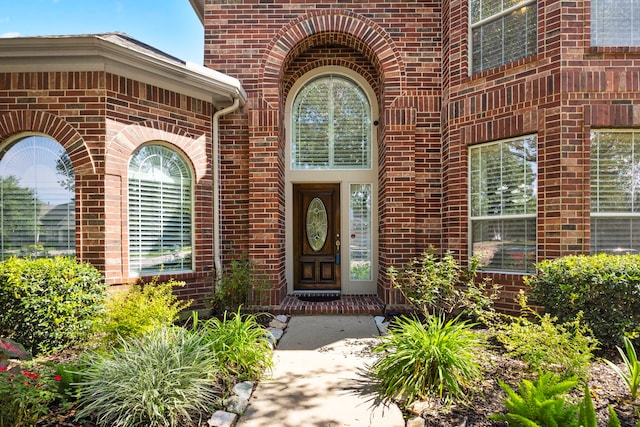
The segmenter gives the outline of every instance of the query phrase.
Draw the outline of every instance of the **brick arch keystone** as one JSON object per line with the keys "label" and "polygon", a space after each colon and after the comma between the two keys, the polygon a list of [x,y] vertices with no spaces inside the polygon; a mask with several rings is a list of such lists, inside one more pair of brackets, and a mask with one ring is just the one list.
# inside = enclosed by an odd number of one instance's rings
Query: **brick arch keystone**
{"label": "brick arch keystone", "polygon": [[323,33],[337,33],[350,35],[344,40],[353,48],[366,54],[378,70],[380,76],[384,79],[385,95],[389,101],[401,95],[403,90],[406,86],[405,79],[404,65],[397,47],[387,32],[373,21],[350,11],[338,10],[321,10],[311,12],[291,22],[280,30],[270,43],[265,54],[262,59],[258,79],[258,85],[262,90],[262,95],[265,100],[272,108],[278,105],[280,77],[287,64],[291,52],[295,52],[298,45],[302,44],[306,40]]}
{"label": "brick arch keystone", "polygon": [[161,141],[171,144],[183,152],[194,168],[195,179],[199,180],[204,177],[207,171],[206,135],[195,138],[179,127],[171,124],[154,121],[146,121],[129,125],[119,130],[107,144],[105,152],[105,173],[110,174],[125,176],[130,157],[139,146],[150,141]]}
{"label": "brick arch keystone", "polygon": [[76,174],[81,173],[86,173],[91,174],[96,173],[95,164],[91,152],[82,137],[73,126],[60,117],[45,111],[17,110],[0,115],[0,140],[21,132],[35,132],[47,135],[54,139],[63,146],[70,158]]}

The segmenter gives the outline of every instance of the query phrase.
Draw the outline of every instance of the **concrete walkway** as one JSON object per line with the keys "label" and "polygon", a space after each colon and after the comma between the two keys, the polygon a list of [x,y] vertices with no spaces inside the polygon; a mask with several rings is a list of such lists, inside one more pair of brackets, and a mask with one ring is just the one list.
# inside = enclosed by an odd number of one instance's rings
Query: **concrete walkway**
{"label": "concrete walkway", "polygon": [[275,352],[275,366],[271,377],[259,383],[251,398],[249,406],[238,422],[237,427],[340,427],[344,426],[359,427],[403,427],[405,423],[401,412],[395,405],[385,406],[377,402],[377,395],[373,392],[370,381],[366,376],[366,368],[375,360],[369,351],[377,341],[378,331],[372,316],[333,316],[295,316],[290,319],[284,335],[281,339]]}

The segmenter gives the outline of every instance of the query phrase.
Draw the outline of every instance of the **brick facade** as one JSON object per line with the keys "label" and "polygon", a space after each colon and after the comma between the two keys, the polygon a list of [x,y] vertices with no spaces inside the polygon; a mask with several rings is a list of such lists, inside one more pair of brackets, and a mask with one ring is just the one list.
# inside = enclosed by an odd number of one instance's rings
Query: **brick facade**
{"label": "brick facade", "polygon": [[[429,245],[454,252],[464,262],[469,252],[468,155],[471,145],[535,133],[538,140],[538,183],[537,260],[590,251],[589,182],[590,170],[589,137],[591,128],[640,126],[639,48],[590,48],[590,1],[538,0],[538,54],[470,76],[469,69],[468,0],[379,3],[317,1],[313,3],[252,1],[204,1],[205,65],[240,78],[249,95],[250,102],[234,123],[245,121],[249,133],[244,137],[233,131],[223,157],[237,160],[226,162],[234,171],[225,170],[224,195],[228,209],[223,222],[230,254],[241,241],[254,259],[262,260],[277,286],[273,302],[278,303],[284,293],[284,187],[285,101],[292,84],[308,69],[324,65],[339,65],[359,72],[376,91],[380,112],[377,140],[379,151],[379,269],[378,294],[388,305],[399,302],[385,276],[386,268],[418,255]],[[503,309],[514,309],[513,297],[522,284],[521,274],[490,274],[505,287]],[[247,184],[250,192],[244,200],[234,190]]]}
{"label": "brick facade", "polygon": [[[389,283],[385,271],[421,254],[429,246],[452,252],[464,263],[469,255],[469,148],[478,144],[535,133],[538,143],[537,260],[590,251],[590,131],[601,128],[631,128],[640,126],[640,47],[606,48],[590,46],[590,1],[537,0],[537,54],[473,75],[469,72],[469,0],[429,0],[379,3],[323,0],[303,3],[283,0],[192,0],[204,26],[205,66],[239,79],[249,98],[243,109],[222,118],[220,132],[220,195],[223,262],[245,253],[259,266],[269,284],[266,304],[279,305],[291,289],[287,281],[287,149],[287,102],[294,86],[307,72],[322,67],[339,67],[359,75],[373,90],[379,116],[374,117],[378,158],[374,160],[378,175],[377,294],[389,307],[402,302]],[[177,277],[190,283],[183,294],[196,297],[209,291],[213,264],[211,117],[220,106],[172,89],[106,71],[78,72],[21,71],[0,73],[0,141],[22,132],[45,133],[60,142],[71,156],[76,174],[77,255],[101,268],[111,284],[128,282],[126,176],[128,158],[139,145],[149,141],[163,141],[179,149],[192,165],[195,181],[195,272]],[[505,288],[500,308],[514,310],[513,297],[522,286],[522,274],[492,273],[491,277]]]}
{"label": "brick facade", "polygon": [[127,168],[131,155],[141,144],[152,141],[161,141],[179,150],[192,165],[195,179],[195,205],[194,220],[196,268],[192,273],[171,276],[189,283],[188,287],[179,290],[182,296],[188,298],[200,298],[211,290],[213,262],[211,241],[212,235],[211,117],[214,107],[209,103],[134,80],[104,72],[21,72],[17,73],[0,73],[0,141],[19,135],[44,134],[56,140],[67,150],[74,168],[76,183],[76,254],[79,259],[89,262],[104,272],[107,282],[111,284],[129,283],[137,279],[129,276],[127,217]]}

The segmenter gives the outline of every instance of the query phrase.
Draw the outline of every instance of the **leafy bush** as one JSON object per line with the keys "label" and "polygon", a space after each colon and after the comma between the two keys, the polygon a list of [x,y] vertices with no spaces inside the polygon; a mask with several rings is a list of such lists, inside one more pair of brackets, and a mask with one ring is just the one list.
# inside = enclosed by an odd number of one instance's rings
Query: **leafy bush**
{"label": "leafy bush", "polygon": [[640,255],[616,255],[600,254],[591,256],[569,256],[552,260],[543,261],[537,265],[539,275],[526,278],[525,282],[530,286],[534,303],[544,306],[545,311],[558,318],[559,322],[572,322],[580,312],[584,312],[583,320],[604,347],[612,348],[621,341],[625,334],[632,335],[640,333]]}
{"label": "leafy bush", "polygon": [[221,312],[228,311],[235,311],[243,305],[252,304],[261,305],[265,296],[265,292],[268,286],[261,276],[257,268],[246,256],[232,261],[222,273],[221,280],[216,283],[214,295],[214,304]]}
{"label": "leafy bush", "polygon": [[92,332],[95,323],[104,310],[105,287],[101,274],[91,265],[78,262],[71,258],[57,257],[53,258],[32,259],[12,258],[0,263],[0,305],[4,313],[0,317],[0,335],[9,337],[21,343],[34,355],[65,347],[83,340]]}
{"label": "leafy bush", "polygon": [[378,381],[381,394],[388,398],[402,400],[406,406],[418,399],[436,396],[445,401],[464,400],[467,392],[471,390],[474,384],[482,378],[482,373],[478,362],[478,351],[484,343],[467,322],[454,320],[445,321],[444,316],[429,316],[424,323],[417,319],[403,316],[397,319],[381,342],[373,351],[381,355],[370,368],[371,375]]}
{"label": "leafy bush", "polygon": [[500,380],[499,383],[507,395],[504,403],[507,410],[506,414],[493,414],[489,418],[499,421],[506,421],[509,426],[522,427],[548,426],[565,427],[578,426],[578,408],[566,400],[565,395],[577,385],[577,378],[573,378],[564,380],[552,373],[546,372],[541,372],[538,379],[534,382],[524,379],[518,386],[518,392],[514,391],[510,386]]}
{"label": "leafy bush", "polygon": [[626,372],[621,369],[615,364],[608,360],[604,360],[624,382],[629,388],[632,400],[636,400],[640,393],[640,362],[632,342],[627,336],[623,338],[625,348],[624,352],[619,346],[617,349],[625,365]]}
{"label": "leafy bush", "polygon": [[132,285],[127,291],[116,291],[109,294],[106,303],[105,321],[101,328],[106,334],[109,340],[117,342],[118,336],[126,338],[140,336],[156,329],[172,326],[178,318],[178,314],[190,305],[191,301],[181,301],[172,293],[175,287],[184,286],[184,282],[178,282],[172,279],[166,282],[158,283],[158,278],[154,277],[151,282],[144,284],[140,283]]}
{"label": "leafy bush", "polygon": [[541,369],[556,371],[566,377],[575,375],[583,379],[587,377],[593,353],[597,348],[597,342],[591,335],[589,330],[581,322],[581,314],[573,321],[560,324],[557,319],[547,314],[541,315],[528,306],[526,297],[522,291],[519,296],[519,301],[523,313],[521,317],[503,316],[501,321],[492,324],[492,332],[507,351],[508,356],[522,358],[534,372]]}
{"label": "leafy bush", "polygon": [[0,427],[33,426],[38,419],[49,412],[49,406],[54,400],[62,398],[58,391],[58,383],[62,377],[53,373],[48,367],[35,365],[31,366],[4,367],[0,368]]}
{"label": "leafy bush", "polygon": [[242,316],[239,310],[229,316],[226,311],[222,319],[213,318],[205,322],[203,328],[205,336],[205,340],[214,354],[215,363],[223,380],[229,383],[233,380],[259,380],[265,372],[273,367],[272,349],[267,337],[267,331],[259,324],[256,315],[251,314]]}
{"label": "leafy bush", "polygon": [[80,406],[82,410],[80,415],[95,414],[99,425],[123,427],[143,425],[157,427],[192,425],[197,419],[196,414],[210,408],[218,393],[212,388],[214,369],[214,355],[203,339],[203,334],[196,331],[187,331],[181,328],[160,328],[140,337],[122,341],[122,347],[111,354],[92,354],[88,360],[88,367],[81,373],[82,381],[78,384],[81,388]]}
{"label": "leafy bush", "polygon": [[449,318],[454,317],[462,311],[476,318],[483,319],[485,313],[493,310],[493,302],[498,296],[498,285],[488,286],[488,281],[476,281],[477,271],[479,263],[477,258],[472,258],[468,270],[460,266],[450,252],[440,258],[431,250],[423,255],[422,260],[414,259],[398,270],[392,267],[388,271],[393,286],[401,291],[404,297],[415,307],[426,315],[433,314],[444,314]]}

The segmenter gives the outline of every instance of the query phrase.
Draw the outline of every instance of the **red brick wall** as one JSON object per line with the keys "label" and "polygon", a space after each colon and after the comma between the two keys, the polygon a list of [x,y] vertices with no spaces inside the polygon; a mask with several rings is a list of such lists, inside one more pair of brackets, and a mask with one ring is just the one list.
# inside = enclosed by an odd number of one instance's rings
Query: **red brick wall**
{"label": "red brick wall", "polygon": [[[328,0],[305,4],[280,0],[265,2],[255,0],[242,2],[218,1],[205,3],[205,65],[239,78],[250,96],[244,115],[223,121],[223,138],[229,142],[223,145],[223,204],[225,208],[223,235],[227,255],[239,248],[247,249],[254,262],[261,264],[274,285],[272,303],[277,303],[286,290],[284,286],[284,154],[286,139],[284,132],[284,105],[290,88],[301,75],[313,68],[326,65],[339,65],[359,72],[376,92],[381,113],[378,119],[379,171],[380,266],[381,272],[418,254],[428,245],[440,246],[441,232],[440,212],[441,174],[439,159],[440,123],[440,1],[417,1],[397,3],[337,2]],[[378,291],[389,303],[395,303],[397,298],[382,273]],[[233,131],[239,120],[243,121],[250,132],[244,137]],[[244,184],[249,188],[249,195],[236,193]]]}
{"label": "red brick wall", "polygon": [[189,284],[178,292],[185,297],[196,297],[210,291],[210,273],[213,266],[212,247],[212,231],[211,124],[212,104],[129,79],[100,72],[0,73],[0,141],[22,133],[36,132],[48,135],[63,145],[71,157],[76,177],[76,220],[79,225],[76,235],[76,250],[78,258],[91,263],[104,272],[107,282],[111,284],[126,283],[132,280],[128,273],[127,221],[127,165],[132,152],[141,144],[150,141],[164,141],[183,153],[193,168],[195,186],[194,197],[195,269],[193,273],[172,276]]}

